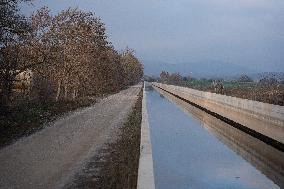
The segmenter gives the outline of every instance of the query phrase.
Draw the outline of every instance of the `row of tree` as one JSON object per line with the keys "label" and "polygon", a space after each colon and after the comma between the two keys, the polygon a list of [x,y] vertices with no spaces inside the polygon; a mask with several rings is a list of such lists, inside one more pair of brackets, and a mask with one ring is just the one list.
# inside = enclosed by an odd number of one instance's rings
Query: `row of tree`
{"label": "row of tree", "polygon": [[164,71],[163,70],[160,74],[160,82],[163,83],[174,85],[181,85],[183,82],[183,77],[178,73],[171,73]]}
{"label": "row of tree", "polygon": [[32,91],[36,94],[37,98],[45,100],[65,100],[74,99],[79,96],[94,95],[117,91],[127,86],[137,83],[143,75],[143,66],[135,56],[133,51],[128,48],[121,53],[117,52],[111,44],[107,40],[106,31],[104,23],[91,12],[86,12],[75,9],[70,9],[62,11],[56,15],[52,15],[47,7],[42,8],[34,13],[30,18],[25,18],[19,14],[18,4],[22,0],[15,0],[11,1],[4,1],[1,5],[1,19],[0,70],[0,94],[2,106],[7,105],[11,98],[13,86],[19,74],[27,71],[32,72]]}
{"label": "row of tree", "polygon": [[[159,78],[152,77],[148,76],[147,75],[146,80],[151,81],[159,81],[163,83],[180,85],[182,83],[187,81],[198,80],[198,79],[195,78],[191,76],[183,76],[178,73],[171,73],[164,71],[162,71]],[[281,80],[279,81],[276,79],[277,78],[265,76],[267,77],[263,77],[257,82],[260,84],[281,84],[284,82]],[[253,79],[248,76],[249,75],[242,74],[237,78],[233,80],[229,80],[232,82],[254,82]],[[225,79],[218,77],[214,77],[216,78],[200,78],[199,80],[210,82],[216,81],[223,82],[224,80]]]}

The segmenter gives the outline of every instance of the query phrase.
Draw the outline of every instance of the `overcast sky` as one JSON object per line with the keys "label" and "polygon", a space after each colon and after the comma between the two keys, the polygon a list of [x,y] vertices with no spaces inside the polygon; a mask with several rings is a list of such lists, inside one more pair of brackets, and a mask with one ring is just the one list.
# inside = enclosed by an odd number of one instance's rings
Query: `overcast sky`
{"label": "overcast sky", "polygon": [[[247,70],[259,72],[266,71],[284,71],[284,0],[138,0],[34,0],[34,6],[23,7],[23,11],[28,14],[34,10],[43,6],[48,6],[55,13],[61,10],[70,7],[77,7],[81,9],[91,11],[101,18],[106,25],[109,39],[119,51],[127,46],[136,50],[137,57],[145,64],[146,72],[153,74],[154,65],[161,69],[168,69],[178,65],[185,68],[181,71],[190,73],[191,66],[195,66],[200,63],[200,67],[193,70],[202,69],[210,73],[211,69],[206,67],[209,64],[213,64],[217,62],[222,66],[231,67],[235,69],[236,66],[246,72]],[[172,67],[166,67],[169,63]],[[223,70],[228,72],[228,68]]]}

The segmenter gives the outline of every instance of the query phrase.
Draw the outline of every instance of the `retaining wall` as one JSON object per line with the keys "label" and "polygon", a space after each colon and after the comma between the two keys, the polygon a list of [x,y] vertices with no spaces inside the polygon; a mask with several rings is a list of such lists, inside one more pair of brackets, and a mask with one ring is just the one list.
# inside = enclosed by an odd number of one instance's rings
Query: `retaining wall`
{"label": "retaining wall", "polygon": [[264,135],[276,141],[283,146],[284,142],[284,106],[280,106],[244,99],[223,95],[207,92],[200,91],[184,87],[169,85],[158,83],[152,83],[152,85],[160,88],[180,97],[189,101],[210,111],[229,119],[263,135]]}

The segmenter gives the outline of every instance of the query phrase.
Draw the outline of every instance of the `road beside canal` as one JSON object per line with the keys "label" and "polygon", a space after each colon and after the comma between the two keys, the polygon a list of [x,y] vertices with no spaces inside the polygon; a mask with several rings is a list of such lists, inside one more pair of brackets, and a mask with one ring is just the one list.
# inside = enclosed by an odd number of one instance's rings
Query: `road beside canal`
{"label": "road beside canal", "polygon": [[43,188],[48,189],[61,188],[72,179],[72,178],[96,152],[104,143],[108,142],[116,136],[116,132],[119,126],[123,124],[135,103],[142,86],[137,85],[110,96],[93,106],[74,113],[55,122],[54,125],[43,130],[2,149],[0,152],[0,188],[26,189],[35,188]]}

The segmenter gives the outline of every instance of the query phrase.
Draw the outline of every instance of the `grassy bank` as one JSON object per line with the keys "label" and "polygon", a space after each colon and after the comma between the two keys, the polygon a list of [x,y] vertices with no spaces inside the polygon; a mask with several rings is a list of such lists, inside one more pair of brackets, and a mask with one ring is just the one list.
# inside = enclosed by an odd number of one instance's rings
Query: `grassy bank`
{"label": "grassy bank", "polygon": [[106,162],[104,166],[100,170],[99,178],[95,184],[95,188],[114,189],[114,188],[121,189],[136,189],[138,171],[140,148],[140,136],[142,113],[141,115],[142,105],[142,93],[140,93],[139,98],[132,112],[127,121],[121,129],[121,134],[116,142],[108,145],[108,149],[112,152],[104,157]]}
{"label": "grassy bank", "polygon": [[270,85],[260,84],[256,82],[233,82],[227,81],[223,82],[224,89],[220,91],[215,91],[211,81],[207,80],[191,80],[193,81],[189,81],[179,84],[183,86],[199,90],[217,93],[240,98],[252,100],[272,104],[284,106],[284,85],[282,84],[276,84]]}
{"label": "grassy bank", "polygon": [[41,129],[46,125],[45,123],[52,121],[59,117],[61,115],[67,112],[83,107],[89,106],[95,103],[97,101],[93,99],[79,99],[75,101],[47,102],[49,103],[23,103],[12,106],[8,109],[10,110],[4,114],[0,114],[0,148],[3,147],[24,136],[27,136]]}
{"label": "grassy bank", "polygon": [[129,115],[127,120],[124,124],[120,129],[118,138],[114,141],[105,145],[97,154],[86,166],[82,174],[76,176],[76,180],[71,187],[66,187],[68,188],[89,189],[93,188],[100,189],[136,189],[137,181],[139,160],[140,150],[140,137],[141,121],[142,117],[141,113],[142,107],[142,92],[140,92],[139,97],[131,114]]}

